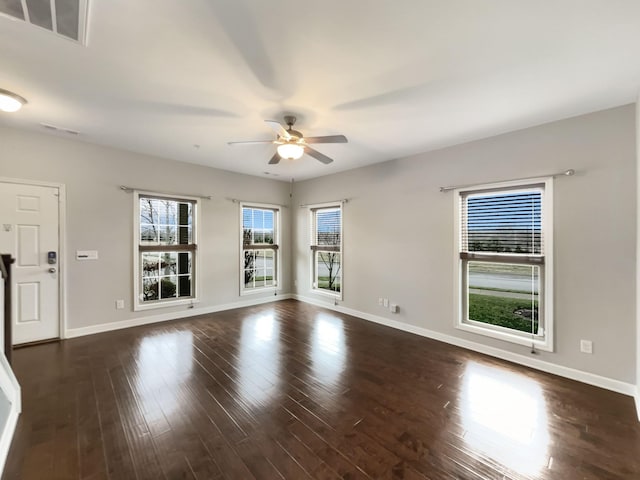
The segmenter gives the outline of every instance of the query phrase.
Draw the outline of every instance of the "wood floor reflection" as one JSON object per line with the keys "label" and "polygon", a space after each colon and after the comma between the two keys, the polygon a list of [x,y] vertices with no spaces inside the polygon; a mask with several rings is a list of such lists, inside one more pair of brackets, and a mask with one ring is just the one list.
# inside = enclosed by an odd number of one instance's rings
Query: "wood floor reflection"
{"label": "wood floor reflection", "polygon": [[14,366],[23,390],[23,409],[5,471],[4,479],[228,479],[565,479],[640,479],[640,428],[631,398],[493,359],[472,352],[294,301],[287,301],[21,349],[14,352]]}

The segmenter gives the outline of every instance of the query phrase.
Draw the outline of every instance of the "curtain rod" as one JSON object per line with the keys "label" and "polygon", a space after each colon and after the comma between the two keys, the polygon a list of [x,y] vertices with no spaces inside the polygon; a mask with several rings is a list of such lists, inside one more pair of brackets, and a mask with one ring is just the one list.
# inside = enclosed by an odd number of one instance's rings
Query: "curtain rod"
{"label": "curtain rod", "polygon": [[130,193],[138,190],[146,192],[152,192],[157,193],[163,195],[168,195],[178,197],[184,196],[185,197],[194,197],[208,200],[212,200],[212,196],[188,194],[177,193],[173,192],[160,191],[137,188],[120,185],[119,188],[123,191]]}
{"label": "curtain rod", "polygon": [[349,198],[345,198],[339,200],[322,202],[307,204],[300,204],[299,206],[300,208],[304,208],[312,206],[330,204],[344,203],[348,203],[350,199]]}
{"label": "curtain rod", "polygon": [[285,208],[289,208],[289,206],[285,204],[280,204],[269,202],[255,202],[228,197],[225,197],[226,200],[239,204],[239,203],[243,203],[251,205],[251,204],[259,206],[260,205],[273,205]]}
{"label": "curtain rod", "polygon": [[[540,177],[551,177],[572,176],[576,173],[574,169],[569,169],[559,173],[548,174],[544,175],[540,175]],[[448,186],[440,187],[440,192],[445,192],[460,188],[465,188],[477,186],[479,184],[469,184],[465,185],[460,185]],[[528,177],[522,178],[500,181],[502,182],[507,181],[519,181],[528,180],[536,177]],[[487,183],[501,183],[499,182],[484,182]]]}

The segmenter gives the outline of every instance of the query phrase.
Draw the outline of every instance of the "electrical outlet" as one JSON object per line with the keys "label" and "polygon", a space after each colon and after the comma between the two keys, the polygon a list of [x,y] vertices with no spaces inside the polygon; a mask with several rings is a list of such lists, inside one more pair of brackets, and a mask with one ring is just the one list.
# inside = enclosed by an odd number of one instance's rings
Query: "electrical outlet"
{"label": "electrical outlet", "polygon": [[389,301],[388,298],[384,298],[383,301],[383,305],[386,309],[389,305]]}
{"label": "electrical outlet", "polygon": [[379,297],[378,302],[379,306],[382,306],[383,304],[383,298],[381,297]]}
{"label": "electrical outlet", "polygon": [[398,305],[396,304],[391,304],[390,307],[390,312],[393,313],[398,313],[399,309]]}
{"label": "electrical outlet", "polygon": [[583,353],[592,354],[593,352],[593,345],[592,341],[584,339],[580,340],[580,351]]}
{"label": "electrical outlet", "polygon": [[116,300],[115,305],[116,303],[116,309],[124,309],[124,300]]}

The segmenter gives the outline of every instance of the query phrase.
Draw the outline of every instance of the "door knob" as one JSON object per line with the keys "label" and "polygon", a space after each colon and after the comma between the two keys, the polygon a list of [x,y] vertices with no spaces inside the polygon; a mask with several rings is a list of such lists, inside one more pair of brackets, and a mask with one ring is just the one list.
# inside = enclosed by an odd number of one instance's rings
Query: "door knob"
{"label": "door knob", "polygon": [[52,267],[48,269],[48,272],[51,273],[56,273],[56,268]]}

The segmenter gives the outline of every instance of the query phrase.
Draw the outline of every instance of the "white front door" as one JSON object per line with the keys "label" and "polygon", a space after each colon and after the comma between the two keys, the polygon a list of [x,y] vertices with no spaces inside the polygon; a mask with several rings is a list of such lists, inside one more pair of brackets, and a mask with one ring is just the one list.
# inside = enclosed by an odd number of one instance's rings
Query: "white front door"
{"label": "white front door", "polygon": [[59,188],[52,187],[0,182],[0,253],[9,254],[16,260],[12,266],[12,317],[13,345],[59,337],[59,195]]}

